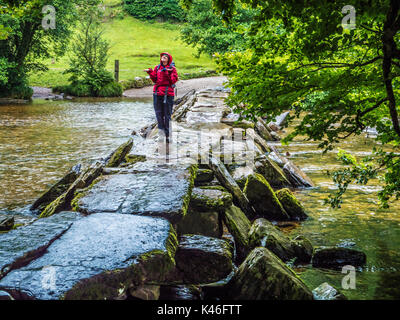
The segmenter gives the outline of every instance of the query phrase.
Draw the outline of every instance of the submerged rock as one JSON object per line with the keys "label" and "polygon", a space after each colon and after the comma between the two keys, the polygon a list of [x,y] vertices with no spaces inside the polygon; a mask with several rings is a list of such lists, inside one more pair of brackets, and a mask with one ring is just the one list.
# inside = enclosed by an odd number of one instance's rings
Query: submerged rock
{"label": "submerged rock", "polygon": [[278,198],[285,210],[288,214],[292,220],[303,220],[307,218],[308,217],[302,204],[298,201],[294,195],[288,188],[283,188],[285,189],[278,190],[276,193],[277,198]]}
{"label": "submerged rock", "polygon": [[184,283],[191,284],[198,284],[215,282],[226,277],[232,271],[232,247],[225,240],[197,235],[185,235],[180,238],[178,250],[176,252],[175,258],[177,270],[181,272]]}
{"label": "submerged rock", "polygon": [[245,258],[250,251],[249,249],[248,234],[251,228],[251,224],[249,220],[242,210],[236,206],[232,205],[231,207],[225,210],[224,219],[225,224],[232,235],[235,241],[237,260],[240,264]]}
{"label": "submerged rock", "polygon": [[323,283],[312,291],[314,299],[317,300],[347,300],[346,296],[343,295],[340,291],[336,289],[326,282],[324,283]]}
{"label": "submerged rock", "polygon": [[263,217],[269,220],[290,220],[289,216],[276,196],[275,193],[269,184],[262,175],[255,173],[257,174],[250,175],[247,180],[243,191],[250,203],[254,208],[256,213],[253,217]]}
{"label": "submerged rock", "polygon": [[227,294],[229,299],[238,300],[312,300],[313,296],[311,292],[297,275],[278,258],[266,248],[259,247],[254,249],[240,266],[235,274],[229,282],[226,287]]}
{"label": "submerged rock", "polygon": [[158,165],[147,162],[140,162],[136,164],[136,173],[116,174],[104,176],[89,190],[81,196],[78,195],[78,199],[76,202],[76,210],[88,214],[100,212],[112,212],[126,214],[154,216],[166,217],[170,222],[175,223],[181,220],[185,215],[187,211],[190,199],[191,192],[196,174],[197,166],[195,165],[176,166],[172,165]]}
{"label": "submerged rock", "polygon": [[[174,229],[168,221],[161,218],[143,217],[110,213],[99,213],[75,221],[69,230],[51,244],[42,256],[34,260],[27,265],[11,272],[0,281],[0,287],[13,287],[19,290],[29,290],[36,299],[116,299],[129,288],[139,287],[149,281],[162,281],[168,272],[174,268],[174,256],[177,245],[177,241]],[[43,276],[48,282],[43,286]],[[60,214],[53,217],[58,218]]]}
{"label": "submerged rock", "polygon": [[7,273],[16,268],[19,268],[27,264],[31,261],[41,256],[51,244],[54,241],[70,228],[73,222],[79,218],[76,212],[62,212],[57,215],[43,219],[38,219],[29,225],[7,232],[9,233],[0,234],[0,278],[4,277]]}
{"label": "submerged rock", "polygon": [[331,248],[320,249],[316,251],[313,257],[312,262],[313,267],[318,267],[332,269],[337,269],[341,267],[346,265],[350,265],[356,267],[365,265],[366,261],[366,255],[362,252],[354,249],[338,247]]}

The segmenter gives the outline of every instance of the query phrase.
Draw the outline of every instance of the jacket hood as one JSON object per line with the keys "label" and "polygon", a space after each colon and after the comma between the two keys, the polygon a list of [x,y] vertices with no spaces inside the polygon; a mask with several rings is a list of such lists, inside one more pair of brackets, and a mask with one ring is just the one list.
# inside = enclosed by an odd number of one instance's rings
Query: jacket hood
{"label": "jacket hood", "polygon": [[171,55],[167,52],[162,52],[160,55],[160,64],[161,62],[161,57],[166,54],[168,56],[169,60],[168,59],[168,64],[171,64],[173,61],[173,59]]}

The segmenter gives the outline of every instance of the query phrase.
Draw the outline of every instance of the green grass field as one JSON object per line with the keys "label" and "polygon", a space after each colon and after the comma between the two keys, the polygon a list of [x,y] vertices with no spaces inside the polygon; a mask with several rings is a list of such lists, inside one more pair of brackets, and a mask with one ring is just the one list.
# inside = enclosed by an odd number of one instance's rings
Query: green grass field
{"label": "green grass field", "polygon": [[[188,73],[213,69],[216,67],[211,58],[207,56],[203,56],[198,59],[193,56],[195,49],[184,44],[179,38],[179,33],[180,26],[176,24],[153,22],[145,22],[136,19],[124,12],[123,20],[117,17],[107,19],[104,23],[105,31],[104,36],[109,41],[111,46],[110,53],[110,58],[107,65],[107,69],[112,72],[114,71],[114,61],[118,58],[120,66],[120,80],[128,80],[138,76],[143,76],[148,75],[142,70],[149,67],[153,67],[159,63],[159,53],[165,51],[169,52],[173,57],[179,74],[180,73]],[[30,85],[35,86],[52,87],[56,85],[64,85],[68,84],[68,75],[63,75],[62,71],[68,67],[68,52],[64,57],[45,60],[44,62],[48,67],[50,71],[39,73],[33,73],[29,75],[29,79]],[[122,10],[121,6],[115,6],[122,1],[116,0],[106,0],[106,15],[109,16]]]}

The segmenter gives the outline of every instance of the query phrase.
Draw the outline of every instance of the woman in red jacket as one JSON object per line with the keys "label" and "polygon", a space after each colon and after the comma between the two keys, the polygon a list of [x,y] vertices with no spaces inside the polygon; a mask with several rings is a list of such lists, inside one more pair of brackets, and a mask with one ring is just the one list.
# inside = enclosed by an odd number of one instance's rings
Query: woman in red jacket
{"label": "woman in red jacket", "polygon": [[160,134],[164,133],[166,137],[166,141],[169,142],[170,130],[170,123],[173,106],[174,96],[174,85],[178,80],[178,75],[171,55],[166,52],[160,53],[160,63],[154,70],[150,68],[143,71],[148,73],[151,79],[155,84],[153,90],[153,103],[158,124]]}

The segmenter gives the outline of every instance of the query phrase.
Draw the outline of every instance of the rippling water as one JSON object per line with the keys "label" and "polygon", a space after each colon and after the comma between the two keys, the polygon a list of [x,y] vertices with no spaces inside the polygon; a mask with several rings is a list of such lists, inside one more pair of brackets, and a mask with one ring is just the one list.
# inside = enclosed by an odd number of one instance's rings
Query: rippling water
{"label": "rippling water", "polygon": [[0,210],[10,210],[23,207],[29,204],[51,185],[59,179],[76,163],[88,164],[91,160],[106,156],[115,148],[127,140],[133,130],[137,131],[145,125],[155,120],[152,104],[148,99],[140,100],[113,99],[91,100],[87,99],[79,102],[50,102],[43,100],[37,100],[31,105],[0,106]]}
{"label": "rippling water", "polygon": [[[299,139],[287,146],[281,146],[279,142],[275,145],[284,153],[289,152],[289,158],[305,172],[315,182],[316,188],[297,191],[296,195],[308,211],[309,218],[298,227],[290,231],[291,235],[303,234],[311,240],[315,247],[332,246],[342,246],[361,250],[367,254],[367,262],[366,266],[357,270],[356,275],[356,289],[343,290],[341,283],[345,274],[333,271],[325,271],[309,268],[299,269],[301,276],[312,289],[326,281],[340,289],[349,299],[400,299],[400,202],[395,203],[388,209],[380,209],[377,203],[377,192],[380,188],[378,181],[374,180],[368,185],[350,185],[344,198],[344,202],[341,209],[333,209],[323,204],[323,200],[337,188],[332,181],[326,174],[327,170],[332,171],[339,168],[341,164],[336,158],[337,150],[324,154],[317,148],[317,144]],[[374,144],[373,140],[364,136],[343,141],[340,148],[350,152],[358,157],[362,157],[370,153]],[[287,128],[288,134],[292,128]]]}
{"label": "rippling water", "polygon": [[[132,130],[137,131],[145,125],[155,121],[151,100],[105,99],[100,100],[86,99],[75,102],[49,102],[37,99],[32,105],[20,106],[0,106],[0,212],[24,212],[23,208],[30,204],[51,185],[63,176],[68,169],[78,163],[86,164],[93,160],[107,155],[129,137]],[[356,290],[342,290],[350,299],[400,299],[400,204],[393,204],[389,210],[379,209],[376,203],[376,193],[379,188],[377,181],[367,186],[351,185],[341,209],[330,209],[322,202],[336,187],[324,172],[339,168],[340,164],[336,159],[336,151],[322,155],[314,143],[298,140],[286,147],[276,144],[284,153],[289,152],[289,157],[312,178],[317,187],[296,192],[297,196],[307,209],[310,218],[296,228],[289,231],[292,235],[305,234],[316,247],[337,245],[350,247],[364,251],[367,255],[367,265],[356,273]],[[312,289],[326,280],[340,289],[343,276],[340,272],[305,268],[297,270]],[[361,156],[368,154],[373,146],[373,140],[366,137],[343,141],[340,147]]]}

